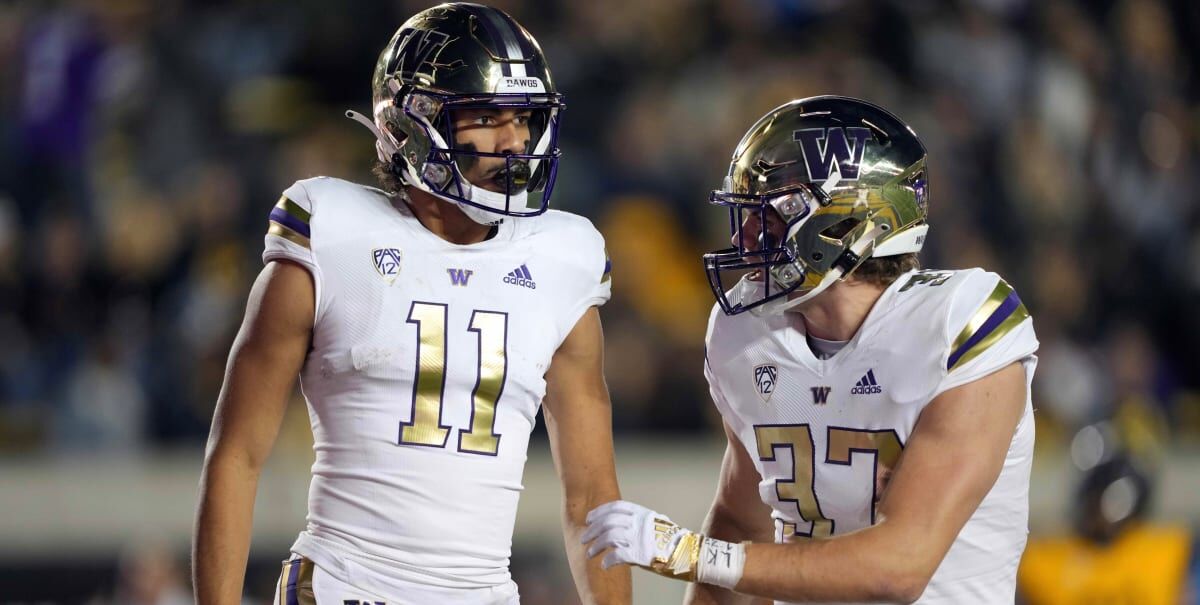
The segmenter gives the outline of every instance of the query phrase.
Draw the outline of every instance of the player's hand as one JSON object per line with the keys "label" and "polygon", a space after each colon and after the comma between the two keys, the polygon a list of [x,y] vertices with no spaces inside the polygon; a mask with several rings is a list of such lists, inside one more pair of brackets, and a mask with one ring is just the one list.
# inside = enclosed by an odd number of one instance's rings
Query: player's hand
{"label": "player's hand", "polygon": [[663,575],[690,580],[694,578],[702,536],[680,527],[664,515],[634,503],[625,501],[614,501],[599,506],[590,512],[586,519],[588,525],[581,538],[582,543],[590,544],[587,553],[590,558],[607,549],[611,549],[602,559],[602,568],[607,569],[618,564],[630,564],[645,567]]}
{"label": "player's hand", "polygon": [[611,549],[602,560],[602,567],[606,569],[619,564],[637,565],[664,576],[685,581],[696,581],[734,589],[742,576],[745,560],[745,547],[741,544],[734,544],[706,537],[678,526],[667,517],[645,507],[626,501],[614,501],[599,506],[590,512],[586,519],[588,525],[581,537],[581,543],[590,544],[586,555],[593,557],[607,549]]}

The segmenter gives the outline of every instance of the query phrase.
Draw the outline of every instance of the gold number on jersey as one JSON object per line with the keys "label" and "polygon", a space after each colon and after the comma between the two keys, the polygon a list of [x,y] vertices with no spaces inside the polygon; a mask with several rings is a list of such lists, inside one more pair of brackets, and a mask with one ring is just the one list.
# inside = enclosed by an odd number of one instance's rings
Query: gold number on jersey
{"label": "gold number on jersey", "polygon": [[795,502],[801,517],[812,524],[809,532],[802,532],[793,524],[784,523],[784,532],[811,537],[823,537],[831,535],[833,530],[833,521],[823,516],[814,488],[814,446],[808,424],[794,425],[760,425],[755,427],[758,455],[762,461],[775,461],[778,449],[790,449],[793,463],[793,476],[791,480],[776,480],[776,494],[781,502]]}
{"label": "gold number on jersey", "polygon": [[413,302],[407,321],[416,324],[418,332],[417,360],[414,382],[413,409],[410,423],[401,422],[400,443],[405,444],[438,447],[445,447],[450,427],[441,424],[441,411],[445,380],[447,308],[445,304]]}
{"label": "gold number on jersey", "polygon": [[[411,421],[400,423],[399,444],[435,447],[445,447],[451,427],[441,423],[445,387],[447,350],[446,345],[447,304],[414,301],[407,322],[417,324],[418,342]],[[488,455],[497,454],[500,435],[494,432],[495,408],[502,393],[507,371],[507,313],[476,310],[471,317],[469,331],[476,333],[479,340],[479,361],[473,398],[470,429],[459,429],[458,449],[465,452]]]}
{"label": "gold number on jersey", "polygon": [[[782,523],[783,536],[828,537],[834,533],[835,522],[823,515],[814,482],[816,460],[810,426],[806,424],[791,425],[756,425],[755,429],[758,457],[764,461],[775,461],[779,450],[791,449],[793,475],[789,480],[776,480],[776,495],[781,502],[794,502],[802,519],[812,524],[808,531],[802,531],[793,523]],[[875,458],[875,483],[871,507],[871,523],[875,522],[875,503],[891,469],[895,466],[903,446],[895,430],[866,430],[830,426],[827,431],[826,464],[851,465],[853,453],[872,453]]]}
{"label": "gold number on jersey", "polygon": [[502,393],[507,370],[506,342],[507,338],[507,314],[503,313],[475,310],[472,316],[469,330],[476,333],[479,341],[479,364],[476,384],[473,393],[473,403],[470,430],[459,430],[459,450],[478,454],[495,455],[498,450],[499,436],[494,431],[496,405]]}
{"label": "gold number on jersey", "polygon": [[827,427],[827,448],[826,463],[844,465],[848,466],[852,464],[852,453],[870,453],[874,458],[874,480],[870,520],[873,525],[876,519],[876,505],[898,460],[903,447],[896,431],[891,429],[876,430],[853,429],[841,427]]}

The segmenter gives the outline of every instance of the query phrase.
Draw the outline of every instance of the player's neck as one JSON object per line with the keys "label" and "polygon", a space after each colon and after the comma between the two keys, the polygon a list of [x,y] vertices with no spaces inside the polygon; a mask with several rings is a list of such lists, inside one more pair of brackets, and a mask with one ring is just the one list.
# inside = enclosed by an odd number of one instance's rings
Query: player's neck
{"label": "player's neck", "polygon": [[812,300],[802,305],[798,310],[803,319],[806,333],[820,339],[832,341],[847,341],[853,338],[884,291],[885,287],[855,280],[837,282]]}
{"label": "player's neck", "polygon": [[491,236],[494,227],[480,224],[471,219],[456,206],[418,189],[409,188],[407,192],[407,204],[422,226],[435,235],[453,244],[466,245],[482,242]]}

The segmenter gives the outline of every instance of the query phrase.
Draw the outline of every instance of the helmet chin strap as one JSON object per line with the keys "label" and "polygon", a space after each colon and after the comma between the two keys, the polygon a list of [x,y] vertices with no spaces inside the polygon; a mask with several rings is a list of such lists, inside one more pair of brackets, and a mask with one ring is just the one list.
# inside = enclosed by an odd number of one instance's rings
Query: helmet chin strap
{"label": "helmet chin strap", "polygon": [[[465,185],[464,197],[481,205],[496,208],[504,208],[506,204],[524,208],[527,204],[527,192],[509,195],[493,192],[472,184],[463,177],[460,181]],[[358,112],[351,110],[346,110],[345,115],[370,130],[376,139],[376,148],[379,159],[384,162],[391,162],[393,155],[399,150],[395,140],[370,119]],[[445,201],[456,205],[468,218],[482,225],[496,225],[503,222],[503,217],[498,217],[496,213],[441,195],[436,191],[429,188],[419,179],[410,179],[411,183],[420,189]]]}
{"label": "helmet chin strap", "polygon": [[398,151],[398,144],[390,134],[386,135],[373,121],[362,114],[353,110],[346,110],[345,116],[359,123],[369,129],[376,138],[376,144],[377,154],[380,160],[384,162],[390,162],[394,153]]}
{"label": "helmet chin strap", "polygon": [[760,316],[771,315],[780,315],[814,298],[843,276],[843,271],[839,268],[832,268],[813,289],[800,296],[794,298],[788,297],[771,301],[751,309],[752,313]]}
{"label": "helmet chin strap", "polygon": [[[795,297],[786,297],[782,299],[771,301],[752,309],[751,312],[757,315],[776,315],[781,314],[811,300],[845,276],[846,268],[836,262],[816,286],[802,295]],[[846,251],[865,259],[873,253],[874,239],[887,231],[886,224],[877,224],[857,239]]]}

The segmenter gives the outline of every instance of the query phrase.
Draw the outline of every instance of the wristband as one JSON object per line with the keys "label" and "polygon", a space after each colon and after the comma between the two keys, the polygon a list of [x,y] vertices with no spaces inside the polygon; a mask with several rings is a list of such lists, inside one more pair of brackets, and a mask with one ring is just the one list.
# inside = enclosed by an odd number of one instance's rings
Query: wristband
{"label": "wristband", "polygon": [[696,581],[733,590],[742,577],[746,557],[744,544],[736,544],[706,537],[704,537],[699,554],[699,559],[696,570]]}

